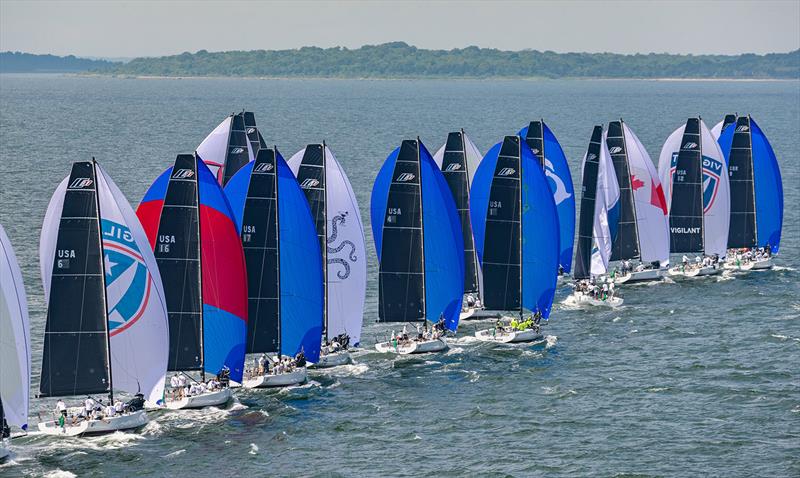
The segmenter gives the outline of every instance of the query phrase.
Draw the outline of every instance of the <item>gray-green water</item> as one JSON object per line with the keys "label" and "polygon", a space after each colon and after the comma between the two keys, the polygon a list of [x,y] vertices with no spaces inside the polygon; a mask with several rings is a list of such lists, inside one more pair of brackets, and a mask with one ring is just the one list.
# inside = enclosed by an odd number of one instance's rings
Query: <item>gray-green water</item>
{"label": "gray-green water", "polygon": [[[0,220],[10,236],[22,266],[31,308],[34,362],[33,391],[38,385],[45,311],[38,265],[38,237],[46,203],[73,161],[95,156],[135,205],[151,181],[182,152],[190,152],[226,114],[245,108],[254,111],[265,138],[288,156],[307,143],[326,140],[349,173],[367,225],[370,188],[378,167],[402,139],[419,135],[431,150],[438,148],[450,130],[463,127],[482,151],[535,118],[544,117],[564,145],[576,179],[593,124],[624,117],[655,159],[665,138],[689,116],[701,114],[710,127],[727,112],[751,113],[770,137],[782,167],[786,207],[782,247],[775,271],[688,282],[624,288],[625,306],[618,310],[572,311],[556,306],[547,329],[549,346],[497,348],[468,339],[477,325],[464,321],[448,354],[417,358],[392,358],[372,352],[371,345],[392,326],[376,325],[376,262],[369,229],[370,265],[363,351],[356,356],[356,365],[313,376],[310,386],[277,392],[242,392],[230,410],[161,413],[141,431],[75,441],[32,435],[15,441],[13,460],[0,466],[1,476],[232,476],[581,476],[798,476],[800,472],[800,219],[797,206],[800,199],[800,83],[795,82],[515,81],[148,80],[0,75],[0,161],[4,175],[0,192]],[[49,413],[53,401],[32,400],[32,425],[39,412]]]}

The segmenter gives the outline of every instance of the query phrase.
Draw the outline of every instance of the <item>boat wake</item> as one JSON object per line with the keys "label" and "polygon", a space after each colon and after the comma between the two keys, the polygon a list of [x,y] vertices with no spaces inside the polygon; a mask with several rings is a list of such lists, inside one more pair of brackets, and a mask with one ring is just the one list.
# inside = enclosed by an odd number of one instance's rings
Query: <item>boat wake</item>
{"label": "boat wake", "polygon": [[359,376],[365,374],[369,369],[369,365],[362,363],[356,364],[350,364],[333,367],[328,369],[323,372],[327,375],[337,377],[344,377]]}

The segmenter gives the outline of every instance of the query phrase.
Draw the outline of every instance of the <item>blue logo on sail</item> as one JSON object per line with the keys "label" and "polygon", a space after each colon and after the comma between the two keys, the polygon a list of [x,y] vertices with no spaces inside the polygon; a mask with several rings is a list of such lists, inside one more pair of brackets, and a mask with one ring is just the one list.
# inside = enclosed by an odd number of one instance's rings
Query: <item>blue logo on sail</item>
{"label": "blue logo on sail", "polygon": [[148,271],[141,254],[127,226],[103,219],[102,223],[103,257],[106,282],[109,332],[111,336],[121,333],[135,323],[144,313],[150,300],[151,288],[151,281]]}

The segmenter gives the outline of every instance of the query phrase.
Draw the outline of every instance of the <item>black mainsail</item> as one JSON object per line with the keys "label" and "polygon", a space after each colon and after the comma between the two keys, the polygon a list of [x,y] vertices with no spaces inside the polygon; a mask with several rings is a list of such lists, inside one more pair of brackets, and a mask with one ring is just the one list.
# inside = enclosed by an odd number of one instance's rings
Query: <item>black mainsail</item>
{"label": "black mainsail", "polygon": [[582,181],[582,191],[579,215],[577,244],[573,275],[574,279],[586,279],[591,277],[591,260],[593,245],[593,233],[594,227],[599,167],[603,137],[603,127],[598,125],[594,127],[583,166]]}
{"label": "black mainsail", "polygon": [[739,117],[736,121],[728,161],[730,192],[730,223],[728,241],[728,248],[751,248],[757,245],[755,189],[750,116]]}
{"label": "black mainsail", "polygon": [[56,242],[56,250],[50,283],[40,387],[40,396],[68,396],[98,393],[111,393],[112,389],[104,265],[101,241],[100,215],[95,164],[87,161],[74,163],[67,184]]}
{"label": "black mainsail", "polygon": [[449,133],[442,158],[441,170],[455,201],[456,206],[461,222],[464,244],[465,262],[464,293],[479,293],[480,286],[478,277],[479,271],[472,230],[470,215],[470,177],[469,164],[467,158],[465,134],[462,129],[461,131]]}
{"label": "black mainsail", "polygon": [[612,245],[612,250],[610,260],[617,261],[631,259],[639,259],[641,255],[639,243],[636,210],[631,182],[630,165],[628,160],[627,147],[624,136],[622,120],[609,123],[606,138],[606,142],[613,164],[620,192],[620,209],[618,227],[616,237]]}
{"label": "black mainsail", "polygon": [[392,173],[383,225],[382,247],[379,270],[379,322],[406,322],[425,321],[426,317],[422,209],[420,153],[420,144],[418,140],[403,140]]}
{"label": "black mainsail", "polygon": [[689,118],[686,124],[674,169],[671,194],[672,198],[669,219],[671,237],[670,248],[672,253],[700,253],[704,251],[703,231],[704,221],[703,181],[702,160],[702,142],[699,118]]}
{"label": "black mainsail", "polygon": [[243,210],[241,235],[248,275],[248,316],[246,346],[246,353],[281,352],[280,334],[280,263],[279,256],[276,158],[277,148],[260,149],[255,160],[250,178]]}
{"label": "black mainsail", "polygon": [[323,313],[323,336],[328,339],[328,305],[327,240],[328,236],[327,227],[327,207],[326,198],[327,176],[325,152],[325,145],[323,141],[323,144],[310,144],[306,146],[297,174],[297,180],[307,199],[315,225],[322,255],[323,273],[323,298],[324,302]]}
{"label": "black mainsail", "polygon": [[521,267],[522,257],[521,152],[521,139],[517,136],[506,136],[501,146],[493,175],[486,218],[485,235],[487,239],[483,254],[484,305],[488,310],[522,310],[522,271]]}
{"label": "black mainsail", "polygon": [[200,231],[197,159],[194,154],[179,154],[176,159],[167,187],[158,227],[158,241],[154,252],[164,286],[169,320],[170,341],[168,371],[185,371],[204,370],[202,279],[200,244]]}
{"label": "black mainsail", "polygon": [[233,114],[231,120],[231,127],[229,135],[228,144],[224,166],[222,183],[223,187],[238,170],[250,161],[250,157],[248,151],[249,141],[245,124],[245,117],[244,113]]}

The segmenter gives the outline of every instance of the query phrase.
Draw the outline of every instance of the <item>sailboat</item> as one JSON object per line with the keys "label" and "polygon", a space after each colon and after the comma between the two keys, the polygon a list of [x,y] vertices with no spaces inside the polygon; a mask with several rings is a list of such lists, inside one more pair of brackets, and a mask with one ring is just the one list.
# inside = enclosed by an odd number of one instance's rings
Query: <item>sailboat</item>
{"label": "sailboat", "polygon": [[[371,219],[376,250],[379,260],[378,322],[421,323],[425,331],[419,329],[415,337],[405,333],[374,345],[378,351],[384,353],[411,354],[439,352],[448,348],[444,338],[445,329],[455,332],[458,326],[464,291],[464,244],[459,216],[447,182],[423,143],[418,139],[406,140],[387,157],[376,178],[371,194]],[[428,331],[428,321],[436,324],[432,331]]]}
{"label": "sailboat", "polygon": [[711,130],[711,134],[717,141],[724,130],[730,125],[737,121],[737,114],[726,114],[722,121],[718,122]]}
{"label": "sailboat", "polygon": [[598,285],[596,281],[606,275],[619,220],[619,207],[620,191],[610,153],[604,137],[603,127],[598,125],[594,127],[582,168],[582,193],[578,226],[578,236],[573,275],[575,282],[575,290],[563,303],[571,305],[606,305],[614,307],[622,304],[624,300],[613,293],[613,283]]}
{"label": "sailboat", "polygon": [[504,343],[533,341],[541,338],[540,321],[549,319],[557,282],[559,258],[559,230],[557,209],[544,172],[534,154],[520,136],[507,136],[489,150],[476,171],[471,190],[471,203],[470,210],[477,252],[482,266],[484,281],[484,302],[487,309],[516,314],[520,325],[515,318],[511,328],[504,326],[478,331],[474,334],[479,340]]}
{"label": "sailboat", "polygon": [[[179,372],[171,381],[165,405],[172,409],[196,408],[223,405],[231,399],[231,390],[227,385],[228,379],[241,382],[244,368],[244,345],[247,317],[247,286],[244,260],[233,215],[222,190],[207,166],[195,154],[178,154],[174,164],[155,180],[140,203],[137,212],[157,261],[166,296],[169,319],[169,352],[168,371]],[[206,372],[218,377],[206,383]],[[191,376],[191,372],[199,372],[200,382]]]}
{"label": "sailboat", "polygon": [[71,415],[37,424],[39,430],[46,434],[74,436],[109,432],[140,427],[149,421],[143,407],[145,399],[155,402],[163,396],[169,345],[166,301],[155,258],[150,250],[146,235],[133,210],[114,182],[94,160],[73,163],[71,174],[59,184],[49,204],[42,228],[40,244],[40,261],[47,311],[39,397],[60,397],[108,393],[110,405],[114,404],[115,389],[137,395],[121,413],[107,413],[102,416]]}
{"label": "sailboat", "polygon": [[322,273],[324,296],[322,339],[323,343],[319,360],[315,365],[319,368],[343,365],[352,362],[348,347],[357,347],[360,343],[366,288],[366,250],[363,227],[359,209],[350,181],[328,146],[323,144],[309,144],[290,158],[288,163],[308,201],[314,221],[322,255]]}
{"label": "sailboat", "polygon": [[[621,119],[609,123],[605,141],[613,163],[620,192],[620,204],[618,230],[612,246],[610,261],[622,261],[622,272],[614,275],[613,279],[616,284],[659,280],[663,277],[661,265],[669,262],[669,229],[666,202],[660,180],[650,157],[638,138],[625,122]],[[639,262],[632,266],[630,260]]]}
{"label": "sailboat", "polygon": [[[255,125],[255,119],[252,113],[241,112],[229,115],[197,146],[196,153],[203,161],[222,186],[226,185],[236,172],[249,162],[253,162],[256,152],[253,148],[254,140],[260,140],[260,134]],[[246,119],[253,124],[246,126]]]}
{"label": "sailboat", "polygon": [[559,224],[559,278],[563,277],[571,272],[574,243],[576,214],[575,196],[573,182],[566,156],[559,142],[544,120],[540,119],[530,122],[528,126],[519,131],[519,136],[523,137],[545,173],[550,188],[557,208]]}
{"label": "sailboat", "polygon": [[[243,167],[230,181],[224,191],[230,202],[238,229],[247,267],[249,303],[245,352],[252,354],[261,354],[260,363],[246,374],[243,385],[248,388],[288,386],[305,382],[308,378],[304,360],[314,363],[319,360],[322,332],[324,299],[321,254],[314,220],[304,193],[279,151],[274,147],[259,150],[256,160]],[[267,353],[274,353],[278,362],[270,372],[267,361]],[[281,362],[284,356],[295,357],[302,352],[303,359],[291,364]]]}
{"label": "sailboat", "polygon": [[465,253],[464,262],[465,267],[464,288],[464,295],[460,317],[461,321],[483,311],[482,296],[482,275],[475,247],[470,216],[470,189],[475,172],[483,156],[463,130],[449,133],[445,144],[434,154],[433,159],[442,172],[452,194],[461,222]]}
{"label": "sailboat", "polygon": [[782,228],[783,210],[783,191],[780,169],[774,152],[766,136],[754,120],[749,115],[738,117],[729,128],[724,129],[718,140],[725,158],[730,180],[730,223],[727,246],[728,250],[728,260],[725,264],[726,268],[742,270],[768,269],[772,267],[772,255],[779,251]]}
{"label": "sailboat", "polygon": [[[726,256],[730,218],[729,177],[726,170],[725,161],[720,148],[701,118],[688,118],[686,123],[671,134],[663,146],[659,161],[659,174],[665,193],[669,214],[671,254],[684,254],[681,263],[669,269],[669,275],[689,277],[715,275],[721,273],[721,266],[718,262]],[[691,264],[686,254],[696,254],[695,264]]]}
{"label": "sailboat", "polygon": [[4,436],[5,427],[15,426],[26,432],[28,423],[30,378],[31,372],[31,351],[30,328],[27,300],[20,268],[6,232],[0,224],[0,362],[2,366],[0,370],[0,462],[8,456],[9,437]]}

